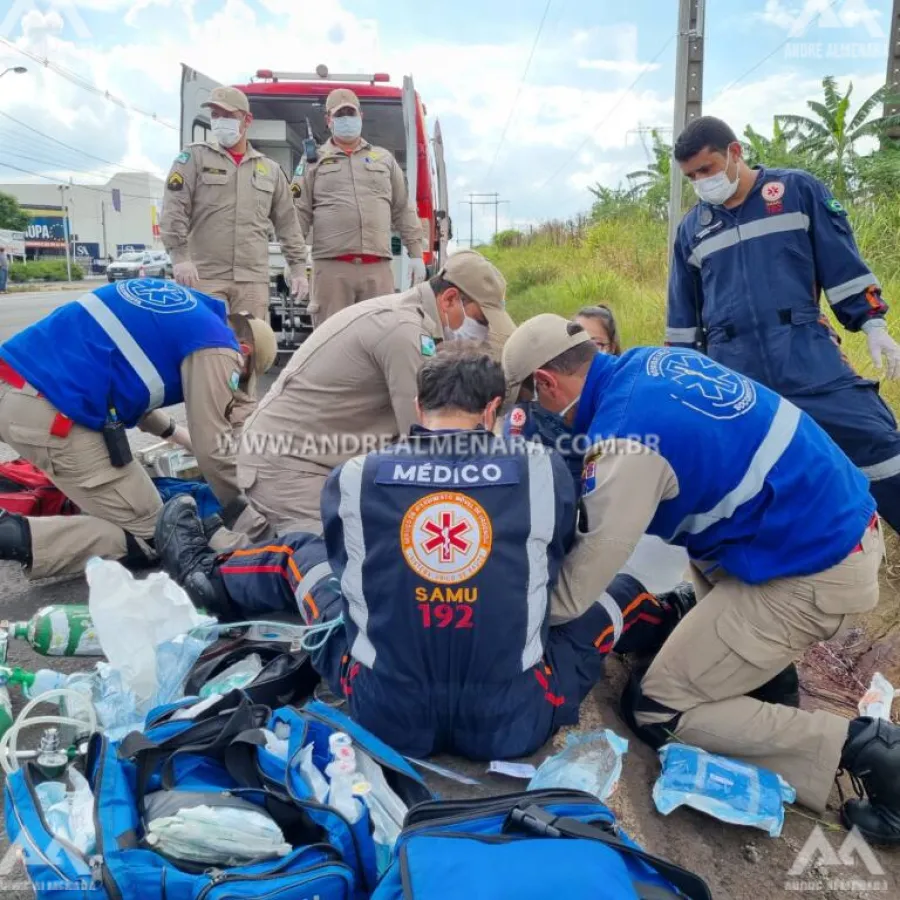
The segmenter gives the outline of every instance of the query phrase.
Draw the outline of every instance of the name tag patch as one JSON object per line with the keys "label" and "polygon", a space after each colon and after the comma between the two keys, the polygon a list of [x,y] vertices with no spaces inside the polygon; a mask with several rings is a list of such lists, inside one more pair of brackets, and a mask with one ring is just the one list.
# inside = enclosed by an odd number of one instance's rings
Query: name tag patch
{"label": "name tag patch", "polygon": [[376,476],[376,484],[389,485],[453,487],[466,488],[514,485],[520,482],[519,469],[515,459],[498,459],[477,461],[461,464],[423,463],[412,460],[385,461],[380,463]]}

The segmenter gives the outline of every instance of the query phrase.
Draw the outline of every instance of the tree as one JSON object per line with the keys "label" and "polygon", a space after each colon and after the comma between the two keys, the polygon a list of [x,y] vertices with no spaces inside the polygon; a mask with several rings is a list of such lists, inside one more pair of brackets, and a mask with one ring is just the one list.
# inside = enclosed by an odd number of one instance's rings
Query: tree
{"label": "tree", "polygon": [[22,209],[16,198],[6,193],[0,192],[0,228],[16,231],[23,231],[27,228],[29,221],[29,217]]}
{"label": "tree", "polygon": [[652,137],[652,160],[645,169],[632,172],[626,175],[634,199],[644,205],[656,216],[664,218],[667,213],[671,170],[672,146],[665,142],[658,131],[654,129],[651,133]]}
{"label": "tree", "polygon": [[788,137],[797,141],[794,147],[794,153],[808,154],[814,159],[828,163],[834,193],[842,199],[849,199],[857,172],[858,155],[854,146],[862,137],[882,137],[888,129],[900,127],[900,115],[870,118],[873,111],[888,99],[888,86],[881,87],[862,103],[854,116],[850,117],[850,102],[853,86],[851,82],[843,96],[838,91],[836,79],[828,75],[823,81],[824,102],[815,100],[807,101],[807,106],[816,116],[780,115],[774,117],[779,126],[784,126]]}

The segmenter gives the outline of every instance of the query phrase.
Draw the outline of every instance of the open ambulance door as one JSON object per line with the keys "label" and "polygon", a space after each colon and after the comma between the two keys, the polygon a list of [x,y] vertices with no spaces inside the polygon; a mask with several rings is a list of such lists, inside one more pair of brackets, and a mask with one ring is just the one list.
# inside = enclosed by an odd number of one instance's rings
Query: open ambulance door
{"label": "open ambulance door", "polygon": [[436,119],[432,143],[436,177],[436,202],[435,215],[437,235],[436,259],[435,270],[439,269],[446,261],[448,253],[448,243],[452,236],[452,223],[450,217],[447,177],[442,136],[439,120]]}
{"label": "open ambulance door", "polygon": [[[417,99],[412,77],[404,75],[402,90],[402,105],[406,143],[405,162],[405,175],[410,203],[418,214],[418,141],[417,118],[418,114]],[[394,269],[396,289],[402,291],[409,288],[411,280],[408,252],[404,246],[400,257],[394,259],[395,264]]]}
{"label": "open ambulance door", "polygon": [[182,63],[180,140],[182,148],[189,143],[207,140],[210,128],[209,110],[200,106],[208,100],[212,90],[222,85]]}

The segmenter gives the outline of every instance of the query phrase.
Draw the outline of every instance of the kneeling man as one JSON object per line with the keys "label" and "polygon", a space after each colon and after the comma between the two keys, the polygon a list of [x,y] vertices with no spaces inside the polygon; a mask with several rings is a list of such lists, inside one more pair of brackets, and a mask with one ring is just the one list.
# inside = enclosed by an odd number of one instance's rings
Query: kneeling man
{"label": "kneeling man", "polygon": [[330,475],[322,495],[324,540],[309,534],[287,535],[272,544],[217,557],[209,550],[189,497],[171,501],[161,517],[157,535],[166,570],[188,589],[196,603],[228,619],[298,608],[309,625],[343,617],[343,624],[312,657],[315,666],[359,722],[406,755],[421,757],[447,751],[475,759],[511,758],[534,753],[559,727],[577,723],[580,703],[600,677],[609,651],[653,653],[683,615],[686,597],[677,592],[657,598],[642,590],[635,580],[623,575],[582,604],[573,603],[569,587],[581,579],[566,572],[566,555],[576,538],[576,488],[564,461],[551,449],[523,441],[504,441],[491,433],[505,389],[502,370],[481,348],[448,347],[426,362],[418,377],[419,424],[406,439],[387,450],[350,459]]}

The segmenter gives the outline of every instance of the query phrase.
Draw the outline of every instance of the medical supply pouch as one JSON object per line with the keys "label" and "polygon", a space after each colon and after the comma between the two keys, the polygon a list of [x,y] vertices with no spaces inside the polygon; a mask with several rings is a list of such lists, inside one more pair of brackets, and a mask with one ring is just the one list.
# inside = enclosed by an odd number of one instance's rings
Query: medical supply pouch
{"label": "medical supply pouch", "polygon": [[394,863],[372,896],[372,900],[444,900],[448,898],[481,896],[514,897],[518,900],[545,900],[550,897],[574,900],[661,898],[685,897],[694,900],[709,900],[712,894],[699,876],[645,852],[617,826],[614,814],[594,796],[578,791],[556,789],[521,793],[482,799],[423,803],[410,810],[395,849]]}
{"label": "medical supply pouch", "polygon": [[659,812],[666,815],[684,804],[725,822],[759,828],[767,832],[772,837],[778,837],[784,827],[784,804],[796,801],[796,791],[778,774],[745,762],[712,754],[695,747],[679,744],[667,744],[658,752],[663,768],[653,788],[653,798]]}
{"label": "medical supply pouch", "polygon": [[63,494],[43,472],[25,459],[16,459],[0,465],[0,509],[25,516],[74,515],[80,512],[77,506]]}
{"label": "medical supply pouch", "polygon": [[[42,814],[35,790],[42,776],[36,766],[30,762],[9,777],[6,788],[6,818],[10,841],[21,848],[27,875],[32,882],[37,900],[82,900],[86,897],[108,900],[217,900],[275,895],[281,900],[304,900],[314,895],[323,900],[358,900],[353,872],[341,859],[336,849],[321,841],[295,845],[289,854],[234,867],[190,866],[149,849],[134,792],[134,767],[120,758],[115,745],[99,734],[92,741],[87,764],[88,777],[94,793],[94,817],[97,851],[89,858],[51,833]],[[227,801],[226,792],[206,784],[209,799]],[[251,795],[241,794],[243,803]]]}
{"label": "medical supply pouch", "polygon": [[[118,745],[99,734],[92,739],[85,770],[94,795],[95,853],[88,859],[73,846],[53,836],[42,814],[36,792],[41,776],[33,762],[11,775],[6,784],[6,819],[10,840],[22,848],[26,870],[40,900],[94,897],[98,900],[217,900],[276,896],[281,900],[362,900],[355,873],[336,847],[328,843],[328,833],[290,798],[283,777],[244,787],[245,771],[256,769],[255,726],[266,724],[272,714],[237,691],[190,718],[176,718],[192,712],[187,704],[174,704],[150,714],[146,734],[133,733]],[[276,822],[290,850],[234,866],[216,866],[155,851],[149,825],[198,806],[227,811],[232,820],[249,809]]]}
{"label": "medical supply pouch", "polygon": [[232,628],[221,628],[217,640],[205,649],[190,671],[184,686],[184,694],[198,697],[203,687],[212,683],[227,669],[244,659],[255,654],[260,657],[264,668],[242,689],[254,703],[265,705],[272,709],[285,705],[298,705],[311,698],[320,679],[313,667],[308,653],[301,649],[295,649],[289,641],[279,640],[276,634],[270,640],[260,628],[239,625]]}
{"label": "medical supply pouch", "polygon": [[376,850],[372,834],[372,823],[368,808],[363,804],[362,817],[352,824],[334,809],[315,800],[313,789],[303,777],[299,763],[302,749],[312,742],[314,765],[324,774],[330,760],[329,737],[338,732],[348,735],[355,750],[363,752],[380,767],[389,786],[408,807],[436,799],[422,778],[401,755],[342,713],[318,701],[313,701],[299,710],[287,707],[275,711],[268,727],[276,734],[286,729],[289,733],[288,766],[264,750],[258,754],[265,780],[286,781],[290,794],[326,832],[328,841],[340,850],[342,856],[359,875],[358,882],[368,891],[373,891],[378,881]]}

